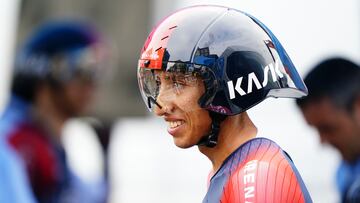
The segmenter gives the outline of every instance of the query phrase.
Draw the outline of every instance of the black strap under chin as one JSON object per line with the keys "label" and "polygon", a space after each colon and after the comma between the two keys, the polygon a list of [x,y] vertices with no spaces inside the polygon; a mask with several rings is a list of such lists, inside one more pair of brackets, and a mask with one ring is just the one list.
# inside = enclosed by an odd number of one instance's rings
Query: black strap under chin
{"label": "black strap under chin", "polygon": [[218,136],[220,129],[220,125],[223,120],[228,116],[212,112],[209,112],[210,116],[212,120],[211,129],[210,133],[201,138],[201,139],[198,143],[199,146],[204,146],[212,148],[216,146],[218,141]]}

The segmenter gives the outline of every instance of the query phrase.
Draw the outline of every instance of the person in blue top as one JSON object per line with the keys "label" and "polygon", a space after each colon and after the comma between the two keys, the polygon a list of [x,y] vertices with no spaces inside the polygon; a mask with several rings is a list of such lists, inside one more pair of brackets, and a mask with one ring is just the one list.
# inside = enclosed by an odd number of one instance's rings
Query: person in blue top
{"label": "person in blue top", "polygon": [[330,58],[315,66],[307,75],[304,81],[309,91],[308,97],[297,99],[297,104],[300,108],[308,124],[316,128],[320,137],[321,143],[329,144],[337,149],[340,153],[343,159],[338,169],[336,177],[337,186],[341,196],[342,202],[360,202],[360,67],[356,64],[344,58]]}
{"label": "person in blue top", "polygon": [[[91,191],[94,185],[87,184],[75,175],[69,168],[65,151],[61,141],[62,128],[65,122],[69,119],[83,114],[91,100],[98,77],[99,72],[103,67],[104,45],[97,31],[87,23],[75,21],[53,21],[44,24],[38,28],[28,38],[17,56],[11,87],[11,96],[0,122],[0,133],[12,150],[16,151],[25,167],[30,186],[37,201],[41,203],[74,202],[105,202],[105,185],[101,183],[96,184],[96,192]],[[3,183],[0,173],[0,185]],[[4,201],[0,202],[15,202],[13,201]]]}

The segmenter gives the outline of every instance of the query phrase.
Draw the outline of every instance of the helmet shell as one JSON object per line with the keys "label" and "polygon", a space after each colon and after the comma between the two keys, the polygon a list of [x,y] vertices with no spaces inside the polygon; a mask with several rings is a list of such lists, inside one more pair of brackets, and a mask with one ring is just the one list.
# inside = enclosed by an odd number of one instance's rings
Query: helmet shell
{"label": "helmet shell", "polygon": [[[200,98],[199,103],[202,107],[214,112],[226,115],[234,115],[245,111],[268,97],[301,97],[307,95],[307,89],[282,45],[268,28],[257,19],[241,11],[221,6],[196,6],[183,9],[167,17],[151,32],[142,49],[138,69],[146,68],[151,69],[161,69],[168,72],[168,63],[184,63],[195,68],[206,67],[207,74],[203,74],[206,89],[204,95]],[[138,76],[140,88],[144,86]]]}

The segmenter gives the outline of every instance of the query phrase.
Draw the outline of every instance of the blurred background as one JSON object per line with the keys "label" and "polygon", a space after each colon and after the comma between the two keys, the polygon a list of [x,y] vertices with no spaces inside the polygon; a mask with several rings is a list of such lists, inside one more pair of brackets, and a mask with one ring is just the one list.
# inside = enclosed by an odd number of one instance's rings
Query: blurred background
{"label": "blurred background", "polygon": [[[70,165],[77,175],[88,180],[96,180],[105,174],[109,181],[110,195],[108,201],[112,203],[160,202],[201,202],[206,190],[207,175],[211,168],[211,164],[195,147],[185,150],[178,149],[173,145],[171,137],[167,135],[165,123],[149,114],[146,109],[138,90],[136,74],[137,61],[141,47],[152,27],[169,13],[186,6],[202,4],[213,4],[233,7],[252,14],[269,27],[282,43],[301,75],[305,75],[311,66],[328,57],[342,56],[360,63],[360,2],[356,0],[336,1],[322,0],[312,1],[308,0],[298,1],[275,0],[271,1],[249,0],[206,1],[166,0],[131,1],[119,0],[61,0],[36,0],[30,1],[9,0],[0,2],[0,25],[2,29],[0,36],[2,43],[0,50],[0,110],[2,110],[9,98],[10,81],[15,54],[24,41],[25,37],[37,26],[47,21],[55,19],[84,19],[93,23],[103,34],[111,54],[109,72],[100,84],[95,102],[92,106],[90,117],[77,119],[68,122],[64,131],[64,144],[69,157]],[[321,145],[314,131],[307,126],[292,100],[280,99],[269,99],[249,111],[250,115],[259,129],[259,135],[273,139],[289,153],[297,166],[315,202],[338,202],[339,198],[335,188],[334,175],[340,157],[333,149]]]}

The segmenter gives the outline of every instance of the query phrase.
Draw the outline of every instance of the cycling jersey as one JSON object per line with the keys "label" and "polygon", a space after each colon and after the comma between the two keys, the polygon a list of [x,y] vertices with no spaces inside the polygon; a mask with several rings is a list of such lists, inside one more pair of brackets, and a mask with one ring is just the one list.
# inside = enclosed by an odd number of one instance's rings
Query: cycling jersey
{"label": "cycling jersey", "polygon": [[281,203],[289,202],[293,203],[312,202],[311,198],[303,182],[301,177],[289,156],[274,142],[265,138],[256,138],[246,142],[231,154],[224,162],[220,168],[210,179],[208,191],[202,203],[266,203]]}

